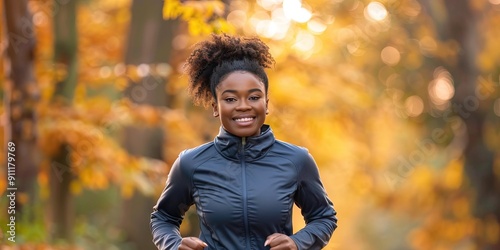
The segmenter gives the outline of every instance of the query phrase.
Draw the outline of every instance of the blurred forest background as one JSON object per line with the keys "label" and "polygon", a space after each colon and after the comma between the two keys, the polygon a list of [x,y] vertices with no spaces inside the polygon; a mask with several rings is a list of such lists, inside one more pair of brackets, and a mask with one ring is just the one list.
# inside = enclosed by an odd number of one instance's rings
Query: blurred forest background
{"label": "blurred forest background", "polygon": [[[153,249],[149,227],[149,215],[162,189],[171,164],[180,151],[213,139],[220,125],[208,110],[193,106],[186,94],[187,79],[182,74],[182,66],[194,43],[216,32],[258,36],[270,46],[277,65],[268,71],[270,82],[270,114],[267,120],[279,139],[307,147],[316,159],[325,186],[338,212],[339,226],[326,249],[500,249],[500,48],[500,0],[319,0],[195,1],[157,0],[5,0],[0,3],[0,95],[1,125],[0,220],[2,249]],[[16,144],[16,244],[7,241],[7,144],[10,140]],[[196,214],[189,211],[182,225],[182,235],[198,235]],[[299,211],[294,213],[295,231],[304,225]]]}

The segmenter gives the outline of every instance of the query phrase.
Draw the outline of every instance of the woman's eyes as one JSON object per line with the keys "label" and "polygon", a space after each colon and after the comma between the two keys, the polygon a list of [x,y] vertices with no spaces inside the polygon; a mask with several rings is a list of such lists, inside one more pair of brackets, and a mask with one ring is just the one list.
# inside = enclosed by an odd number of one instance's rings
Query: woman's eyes
{"label": "woman's eyes", "polygon": [[[229,97],[224,99],[226,102],[233,102],[237,101],[237,99],[232,97]],[[248,98],[250,99],[248,100],[256,101],[260,99],[262,97],[258,96],[252,96]]]}

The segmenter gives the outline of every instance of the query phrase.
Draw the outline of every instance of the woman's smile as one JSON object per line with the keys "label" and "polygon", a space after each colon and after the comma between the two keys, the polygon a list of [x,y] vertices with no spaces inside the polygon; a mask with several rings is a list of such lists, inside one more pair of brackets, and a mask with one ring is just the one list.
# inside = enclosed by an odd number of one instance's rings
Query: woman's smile
{"label": "woman's smile", "polygon": [[236,71],[229,74],[221,81],[216,90],[217,101],[213,106],[214,115],[219,117],[222,125],[225,130],[234,135],[241,137],[255,136],[260,134],[260,128],[264,123],[266,116],[268,101],[264,85],[258,77],[251,73],[244,71]]}

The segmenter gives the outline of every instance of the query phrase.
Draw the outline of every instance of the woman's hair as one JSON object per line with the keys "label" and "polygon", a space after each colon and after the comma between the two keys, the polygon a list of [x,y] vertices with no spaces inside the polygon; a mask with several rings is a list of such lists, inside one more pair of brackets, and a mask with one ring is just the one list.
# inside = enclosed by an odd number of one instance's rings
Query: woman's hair
{"label": "woman's hair", "polygon": [[186,73],[189,77],[189,92],[192,97],[195,104],[199,104],[208,107],[216,97],[215,89],[219,83],[228,74],[235,71],[246,71],[252,73],[261,79],[264,84],[266,93],[268,89],[268,80],[264,68],[270,68],[275,62],[269,51],[269,47],[258,38],[249,38],[232,36],[225,34],[221,35],[212,35],[212,39],[203,41],[196,44],[194,50],[188,58],[185,65]]}

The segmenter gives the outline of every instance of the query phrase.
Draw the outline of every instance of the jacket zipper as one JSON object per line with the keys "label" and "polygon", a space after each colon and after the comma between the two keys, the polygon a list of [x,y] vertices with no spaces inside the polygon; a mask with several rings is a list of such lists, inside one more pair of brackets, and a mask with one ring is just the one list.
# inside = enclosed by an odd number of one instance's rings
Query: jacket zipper
{"label": "jacket zipper", "polygon": [[246,176],[246,166],[244,157],[245,155],[245,151],[244,153],[246,141],[246,137],[242,137],[241,159],[242,172],[242,176],[243,196],[243,213],[245,229],[246,249],[250,249],[249,228],[248,222],[247,201],[247,197]]}

